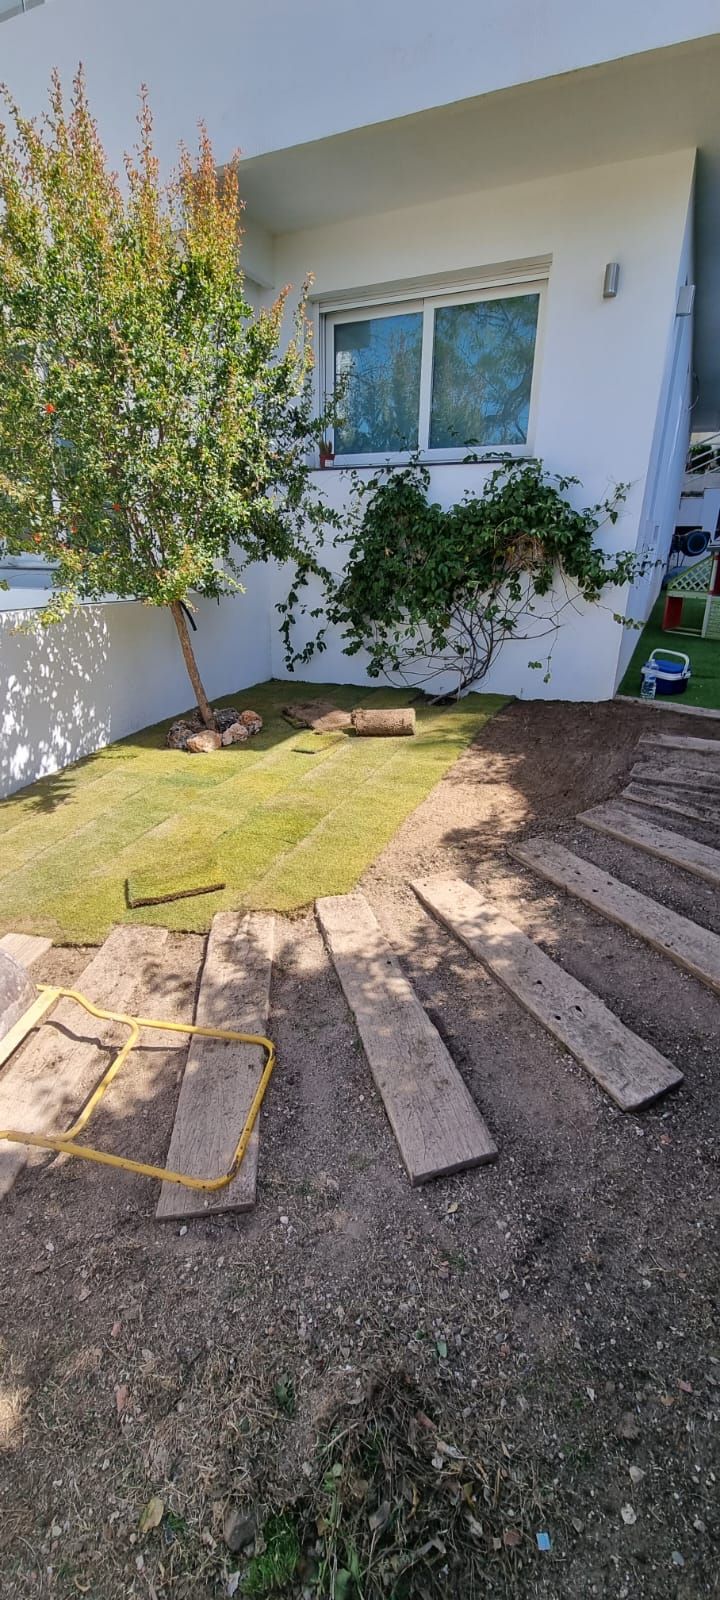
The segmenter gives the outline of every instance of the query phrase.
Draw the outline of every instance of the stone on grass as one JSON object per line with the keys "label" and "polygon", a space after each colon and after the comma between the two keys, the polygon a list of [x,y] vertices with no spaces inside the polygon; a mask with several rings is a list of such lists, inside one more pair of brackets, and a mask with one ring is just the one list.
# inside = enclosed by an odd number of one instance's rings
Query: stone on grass
{"label": "stone on grass", "polygon": [[221,748],[223,742],[221,734],[213,730],[206,729],[188,738],[185,748],[192,753],[211,753]]}
{"label": "stone on grass", "polygon": [[233,1553],[237,1553],[252,1543],[256,1534],[256,1520],[253,1512],[244,1512],[235,1506],[230,1506],[225,1513],[223,1528],[224,1541],[228,1549]]}
{"label": "stone on grass", "polygon": [[173,723],[169,730],[166,741],[167,747],[184,750],[187,746],[187,742],[199,729],[199,724],[180,719]]}
{"label": "stone on grass", "polygon": [[213,713],[217,729],[220,733],[224,732],[241,718],[241,711],[236,706],[226,706],[217,709]]}
{"label": "stone on grass", "polygon": [[[249,735],[258,733],[262,727],[262,718],[253,710],[240,711],[236,706],[225,706],[214,711],[215,729],[211,730],[205,729],[200,713],[196,710],[173,722],[167,734],[166,743],[168,747],[186,751],[207,753],[228,745],[244,741]],[[208,743],[205,739],[207,733],[213,742]],[[196,742],[198,738],[203,738],[201,744]],[[216,735],[219,742],[214,742]]]}
{"label": "stone on grass", "polygon": [[249,736],[249,732],[248,727],[240,720],[230,725],[223,733],[221,737],[223,746],[229,746],[247,740]]}

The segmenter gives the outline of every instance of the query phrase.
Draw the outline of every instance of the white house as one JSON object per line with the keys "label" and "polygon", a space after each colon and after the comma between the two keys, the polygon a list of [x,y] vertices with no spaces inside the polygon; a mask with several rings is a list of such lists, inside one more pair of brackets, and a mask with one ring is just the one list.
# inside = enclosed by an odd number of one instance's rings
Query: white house
{"label": "white house", "polygon": [[[631,485],[621,522],[604,536],[608,548],[639,549],[663,559],[676,521],[689,429],[720,427],[720,0],[698,0],[690,11],[677,0],[610,0],[594,9],[562,0],[366,0],[362,7],[333,0],[136,0],[0,0],[0,74],[29,113],[41,110],[54,65],[68,81],[81,58],[105,145],[115,162],[132,141],[137,87],[149,86],[161,159],[166,167],[203,117],[221,161],[242,147],[246,272],[258,301],[313,272],[319,387],[331,387],[336,371],[361,372],[371,393],[374,364],[403,358],[403,389],[395,427],[383,431],[360,400],[335,441],[335,461],[318,479],[333,504],[343,507],[349,490],[344,465],[367,467],[416,445],[431,465],[433,495],[445,505],[484,482],[489,463],[463,464],[458,438],[541,457],[549,469],[579,476],[585,504],[603,498],[619,480]],[[185,676],[170,618],[129,602],[89,607],[40,638],[25,631],[49,578],[28,559],[6,567],[0,665],[3,687],[0,793],[188,704]],[[613,609],[644,619],[660,582],[658,568],[636,591],[569,614],[555,648],[551,682],[528,668],[528,644],[507,643],[482,687],[527,696],[600,700],[612,696],[638,636],[613,621]],[[198,610],[197,656],[212,696],[286,673],[274,606],[283,593],[283,575],[267,568],[250,572],[246,596]],[[512,343],[515,391],[485,408],[473,399],[472,364],[505,340]],[[362,664],[334,641],[309,676],[363,683]]]}

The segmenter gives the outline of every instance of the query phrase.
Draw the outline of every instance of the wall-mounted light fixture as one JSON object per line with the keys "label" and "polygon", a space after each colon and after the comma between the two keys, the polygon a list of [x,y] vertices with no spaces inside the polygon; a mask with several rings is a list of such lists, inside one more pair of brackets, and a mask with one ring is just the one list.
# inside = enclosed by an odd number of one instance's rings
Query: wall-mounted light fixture
{"label": "wall-mounted light fixture", "polygon": [[691,316],[693,311],[695,295],[695,284],[684,284],[679,290],[676,311],[676,315],[680,317]]}
{"label": "wall-mounted light fixture", "polygon": [[603,283],[603,298],[608,299],[616,297],[618,290],[620,268],[618,261],[608,262],[605,268]]}

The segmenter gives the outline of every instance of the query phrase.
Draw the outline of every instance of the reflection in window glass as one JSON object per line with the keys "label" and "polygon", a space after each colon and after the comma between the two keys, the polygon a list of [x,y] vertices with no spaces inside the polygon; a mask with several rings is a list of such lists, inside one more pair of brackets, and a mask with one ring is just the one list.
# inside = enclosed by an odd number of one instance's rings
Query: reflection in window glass
{"label": "reflection in window glass", "polygon": [[371,318],[336,324],[334,331],[335,384],[342,387],[342,421],[335,431],[335,451],[340,455],[409,451],[417,448],[423,323],[422,312]]}
{"label": "reflection in window glass", "polygon": [[460,448],[467,445],[500,446],[526,443],[539,301],[537,293],[442,307],[435,310],[430,448]]}
{"label": "reflection in window glass", "polygon": [[3,21],[10,17],[14,16],[31,9],[40,4],[44,3],[44,0],[0,0],[0,21]]}

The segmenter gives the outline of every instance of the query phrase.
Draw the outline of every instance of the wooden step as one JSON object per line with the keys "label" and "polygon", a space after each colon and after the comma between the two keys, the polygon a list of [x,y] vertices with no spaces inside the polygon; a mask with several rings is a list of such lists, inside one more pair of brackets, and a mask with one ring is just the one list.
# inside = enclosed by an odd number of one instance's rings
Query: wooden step
{"label": "wooden step", "polygon": [[650,1045],[625,1027],[603,1002],[549,957],[515,925],[499,913],[490,900],[462,880],[437,877],[415,881],[412,886],[421,901],[480,960],[519,1003],[581,1064],[623,1111],[638,1111],[683,1081],[683,1074]]}
{"label": "wooden step", "polygon": [[[60,1000],[50,1019],[12,1056],[0,1075],[0,1128],[46,1133],[67,1129],[108,1064],[108,1048],[124,1040],[128,1030],[92,1018],[70,1000]],[[146,964],[158,958],[169,935],[163,928],[117,926],[74,984],[88,999],[111,1010],[129,1010],[145,978]],[[8,1192],[30,1154],[27,1146],[0,1142],[0,1198]]]}
{"label": "wooden step", "polygon": [[661,765],[643,762],[633,765],[630,775],[633,781],[638,781],[676,787],[689,791],[707,790],[720,797],[720,770],[715,770],[709,762],[702,766],[669,761]]}
{"label": "wooden step", "polygon": [[[217,1177],[228,1169],[262,1074],[264,1059],[261,1047],[195,1037],[190,1044],[166,1164],[167,1168],[199,1177]],[[211,926],[194,1019],[198,1024],[260,1035],[267,1035],[274,940],[274,916],[230,912],[216,914]],[[259,1121],[254,1128],[240,1171],[228,1187],[213,1194],[190,1190],[176,1184],[162,1183],[156,1216],[165,1221],[229,1211],[248,1211],[255,1203],[259,1141]]]}
{"label": "wooden step", "polygon": [[19,963],[28,969],[52,947],[52,939],[24,933],[9,932],[0,938],[0,949],[9,955]]}
{"label": "wooden step", "polygon": [[437,1177],[493,1161],[498,1150],[448,1051],[405,976],[364,895],[357,893],[319,899],[316,903],[318,919],[349,1008],[353,1014],[374,1081],[381,1097],[411,1183],[416,1186]]}
{"label": "wooden step", "polygon": [[636,847],[714,884],[720,884],[720,851],[637,816],[625,806],[617,803],[609,803],[579,814],[576,820],[599,832]]}
{"label": "wooden step", "polygon": [[644,734],[639,741],[640,746],[659,747],[688,754],[692,761],[693,757],[706,755],[720,760],[720,739],[710,739],[686,735],[662,734]]}
{"label": "wooden step", "polygon": [[694,798],[696,803],[685,802],[677,789],[665,788],[660,785],[649,787],[631,783],[621,792],[622,797],[641,805],[648,806],[676,815],[703,822],[710,826],[717,826],[720,822],[720,807],[712,805],[710,796],[706,805],[701,795],[695,794]]}
{"label": "wooden step", "polygon": [[549,838],[535,838],[509,848],[513,857],[643,940],[714,990],[720,993],[720,937],[630,887],[604,870],[578,857]]}

